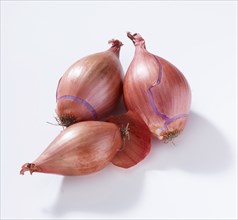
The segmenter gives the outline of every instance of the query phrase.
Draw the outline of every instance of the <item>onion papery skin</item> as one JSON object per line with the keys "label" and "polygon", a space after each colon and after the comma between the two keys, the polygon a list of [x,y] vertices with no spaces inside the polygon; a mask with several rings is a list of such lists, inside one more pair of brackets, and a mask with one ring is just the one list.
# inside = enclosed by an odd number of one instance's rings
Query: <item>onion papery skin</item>
{"label": "onion papery skin", "polygon": [[127,113],[117,116],[113,116],[109,117],[108,121],[116,124],[120,129],[122,133],[122,141],[123,139],[122,145],[120,149],[115,156],[112,161],[113,164],[119,167],[125,168],[129,168],[137,164],[143,160],[149,153],[151,148],[151,142],[150,131],[148,127],[140,116],[140,115],[132,111],[128,111]]}
{"label": "onion papery skin", "polygon": [[31,175],[34,172],[57,174],[68,176],[76,176],[88,174],[99,171],[109,164],[120,148],[122,144],[122,139],[121,132],[115,124],[107,122],[91,121],[81,122],[72,125],[62,131],[36,160],[32,163],[27,163],[23,165],[20,174],[24,174],[25,171],[30,171]]}
{"label": "onion papery skin", "polygon": [[106,51],[87,56],[79,60],[70,67],[63,75],[59,81],[56,93],[56,102],[57,100],[56,113],[60,124],[66,127],[76,122],[90,120],[98,120],[106,116],[114,110],[118,103],[122,93],[122,82],[123,70],[119,58],[120,47],[124,44],[117,40],[111,40],[110,43],[112,44],[111,48]]}
{"label": "onion papery skin", "polygon": [[127,109],[139,113],[148,126],[152,134],[159,139],[165,142],[170,141],[180,133],[184,128],[189,115],[191,100],[191,89],[184,75],[172,64],[163,58],[151,53],[146,50],[144,39],[138,34],[133,34],[128,33],[128,37],[132,40],[135,46],[135,52],[134,57],[128,68],[124,81],[123,92],[125,105]]}

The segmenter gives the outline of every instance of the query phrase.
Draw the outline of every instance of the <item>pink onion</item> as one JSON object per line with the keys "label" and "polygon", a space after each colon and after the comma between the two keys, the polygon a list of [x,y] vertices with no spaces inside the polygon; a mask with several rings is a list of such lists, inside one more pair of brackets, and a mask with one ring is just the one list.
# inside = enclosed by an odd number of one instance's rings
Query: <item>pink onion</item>
{"label": "pink onion", "polygon": [[172,140],[175,137],[184,129],[189,114],[191,99],[191,91],[188,82],[182,73],[172,64],[166,60],[147,51],[145,45],[144,39],[137,33],[132,35],[133,34],[127,33],[128,37],[132,40],[135,46],[135,55],[126,73],[124,84],[123,92],[125,104],[127,109],[138,113],[143,119],[148,126],[152,134],[165,142]]}
{"label": "pink onion", "polygon": [[57,106],[56,107],[56,114],[58,115],[59,125],[68,126],[79,121],[92,120],[96,120],[108,115],[114,109],[118,102],[122,92],[122,82],[123,70],[119,60],[120,47],[124,44],[117,40],[108,41],[113,45],[107,51],[94,54],[84,57],[72,65],[64,74],[59,81],[56,93]]}
{"label": "pink onion", "polygon": [[22,175],[28,170],[31,174],[35,172],[68,175],[74,176],[88,174],[101,170],[111,162],[115,165],[120,167],[127,168],[134,166],[145,158],[148,154],[150,150],[150,132],[147,126],[138,114],[132,112],[128,112],[122,115],[109,117],[108,122],[88,121],[76,123],[66,128],[57,136],[40,156],[33,163],[25,163],[22,167],[20,173]]}
{"label": "pink onion", "polygon": [[27,163],[23,165],[20,174],[24,174],[25,171],[30,171],[31,175],[34,172],[48,173],[66,175],[83,175],[98,171],[108,165],[121,147],[122,143],[122,138],[120,130],[115,124],[107,122],[91,121],[81,122],[72,125],[62,131],[39,157],[32,163]]}

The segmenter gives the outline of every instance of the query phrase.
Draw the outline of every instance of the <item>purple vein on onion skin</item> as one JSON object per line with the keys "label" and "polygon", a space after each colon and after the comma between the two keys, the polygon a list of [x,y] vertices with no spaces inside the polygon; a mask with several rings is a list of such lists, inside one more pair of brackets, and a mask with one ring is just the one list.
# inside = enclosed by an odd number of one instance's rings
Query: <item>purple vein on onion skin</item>
{"label": "purple vein on onion skin", "polygon": [[77,102],[83,105],[87,108],[87,110],[91,112],[93,119],[96,120],[97,118],[97,113],[95,109],[94,109],[92,105],[85,100],[81,98],[75,96],[69,95],[65,95],[63,96],[62,96],[58,98],[57,97],[57,102],[63,99],[70,100]]}
{"label": "purple vein on onion skin", "polygon": [[147,92],[151,106],[152,106],[154,112],[163,119],[164,119],[164,128],[163,126],[162,130],[168,129],[168,124],[176,120],[181,118],[188,117],[188,114],[178,114],[172,117],[169,117],[165,114],[160,112],[157,107],[155,103],[155,101],[152,93],[152,89],[157,86],[159,86],[162,80],[162,75],[163,69],[162,65],[159,60],[155,55],[153,55],[156,60],[159,67],[158,79],[157,79],[156,83],[152,85],[148,88]]}
{"label": "purple vein on onion skin", "polygon": [[56,91],[56,102],[61,101],[59,100],[66,99],[71,100],[79,103],[83,105],[87,108],[87,110],[91,112],[92,116],[92,117],[95,121],[97,118],[97,113],[95,109],[94,109],[92,105],[85,100],[81,98],[75,96],[69,95],[65,95],[58,98],[58,93],[59,87],[62,77],[59,80],[58,85]]}

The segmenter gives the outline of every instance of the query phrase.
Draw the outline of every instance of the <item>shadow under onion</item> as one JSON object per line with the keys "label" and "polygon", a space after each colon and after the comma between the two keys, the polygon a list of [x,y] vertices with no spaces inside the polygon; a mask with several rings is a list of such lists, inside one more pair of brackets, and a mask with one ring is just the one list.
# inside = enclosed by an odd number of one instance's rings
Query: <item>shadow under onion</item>
{"label": "shadow under onion", "polygon": [[121,169],[112,165],[97,173],[86,176],[72,177],[64,177],[56,203],[50,212],[55,216],[62,216],[70,212],[79,212],[83,211],[97,213],[118,213],[130,209],[138,203],[143,192],[143,187],[147,172],[156,170],[159,172],[167,171],[175,169],[201,175],[212,175],[217,173],[226,171],[229,167],[231,163],[231,150],[228,142],[219,130],[205,118],[194,112],[191,112],[187,125],[183,133],[174,140],[174,146],[171,142],[166,144],[162,143],[157,140],[153,139],[151,152],[140,164],[129,169]]}
{"label": "shadow under onion", "polygon": [[111,165],[100,172],[92,174],[87,176],[71,177],[64,177],[57,201],[53,209],[52,214],[57,217],[64,215],[67,213],[81,211],[101,213],[114,213],[121,212],[125,210],[129,209],[136,204],[139,199],[141,192],[143,188],[143,174],[138,170],[131,171],[127,173],[127,170],[124,171],[117,167]]}
{"label": "shadow under onion", "polygon": [[146,161],[146,165],[144,166],[146,170],[159,170],[178,169],[183,170],[188,172],[206,174],[213,174],[224,171],[230,166],[231,162],[231,149],[228,142],[222,133],[213,125],[205,118],[194,112],[191,112],[187,124],[183,133],[173,140],[173,142],[162,144],[156,139],[152,139],[152,153],[148,156],[152,156]]}

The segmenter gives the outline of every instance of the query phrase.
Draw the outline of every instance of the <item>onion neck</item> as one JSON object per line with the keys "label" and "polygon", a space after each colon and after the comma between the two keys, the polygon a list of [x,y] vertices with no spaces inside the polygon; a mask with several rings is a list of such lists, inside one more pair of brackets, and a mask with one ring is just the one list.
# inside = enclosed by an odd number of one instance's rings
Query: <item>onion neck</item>
{"label": "onion neck", "polygon": [[23,165],[21,170],[20,173],[21,175],[25,175],[23,174],[27,171],[29,171],[31,175],[33,172],[40,172],[40,169],[33,163],[27,163]]}
{"label": "onion neck", "polygon": [[127,32],[128,39],[129,38],[130,38],[134,44],[137,49],[138,47],[141,48],[146,49],[145,42],[141,35],[137,33],[133,34],[132,34],[129,32]]}
{"label": "onion neck", "polygon": [[113,39],[111,40],[107,43],[111,44],[111,48],[108,50],[114,53],[119,57],[120,50],[121,46],[123,46],[122,42],[121,42],[118,40]]}

